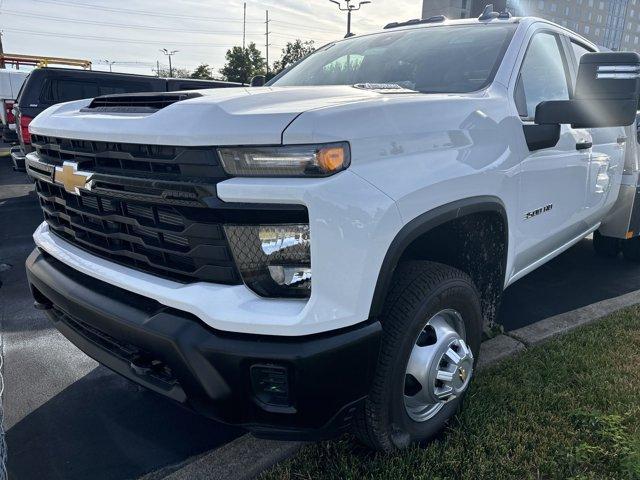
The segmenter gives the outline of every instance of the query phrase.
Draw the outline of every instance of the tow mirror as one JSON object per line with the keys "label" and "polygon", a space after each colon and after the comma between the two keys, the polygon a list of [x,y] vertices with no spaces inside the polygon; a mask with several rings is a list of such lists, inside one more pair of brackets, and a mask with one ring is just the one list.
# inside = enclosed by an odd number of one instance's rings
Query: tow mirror
{"label": "tow mirror", "polygon": [[262,86],[266,83],[266,79],[264,75],[258,75],[253,77],[252,76],[251,82],[252,83],[250,83],[252,87],[258,87]]}
{"label": "tow mirror", "polygon": [[536,107],[535,123],[541,125],[570,124],[575,128],[591,128],[628,126],[634,123],[640,94],[640,55],[632,52],[609,52],[605,53],[591,53],[583,55],[580,63],[574,96],[571,100],[544,101]]}

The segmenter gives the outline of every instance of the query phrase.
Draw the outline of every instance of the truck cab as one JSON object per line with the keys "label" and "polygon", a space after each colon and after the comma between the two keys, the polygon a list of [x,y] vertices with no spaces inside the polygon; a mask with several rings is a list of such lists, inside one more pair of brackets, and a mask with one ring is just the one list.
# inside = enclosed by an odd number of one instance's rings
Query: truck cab
{"label": "truck cab", "polygon": [[27,172],[34,180],[45,220],[33,235],[37,247],[27,261],[27,273],[37,307],[46,311],[58,329],[84,352],[127,378],[210,417],[242,427],[268,438],[320,439],[351,429],[373,449],[392,451],[435,437],[456,413],[472,380],[482,338],[492,332],[503,289],[601,227],[619,198],[627,139],[625,129],[635,121],[640,85],[640,57],[634,53],[600,53],[594,44],[567,29],[538,18],[512,18],[509,14],[487,11],[478,19],[451,21],[443,17],[388,25],[382,31],[329,43],[263,86],[136,95],[118,94],[56,105],[39,114],[29,126],[33,149],[26,157]]}
{"label": "truck cab", "polygon": [[28,72],[16,70],[10,70],[4,69],[0,71],[0,108],[1,138],[6,143],[13,143],[17,142],[17,136],[14,116],[13,113],[13,107],[20,90],[28,75]]}

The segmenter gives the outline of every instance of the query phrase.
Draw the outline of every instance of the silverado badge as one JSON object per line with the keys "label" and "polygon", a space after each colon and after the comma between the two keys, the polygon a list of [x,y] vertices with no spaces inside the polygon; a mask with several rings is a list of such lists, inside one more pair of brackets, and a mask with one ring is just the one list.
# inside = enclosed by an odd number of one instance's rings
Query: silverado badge
{"label": "silverado badge", "polygon": [[75,195],[80,195],[80,188],[90,190],[90,180],[93,174],[90,172],[86,172],[78,171],[78,163],[70,162],[65,161],[62,167],[55,167],[54,178],[54,182],[63,185],[66,191]]}

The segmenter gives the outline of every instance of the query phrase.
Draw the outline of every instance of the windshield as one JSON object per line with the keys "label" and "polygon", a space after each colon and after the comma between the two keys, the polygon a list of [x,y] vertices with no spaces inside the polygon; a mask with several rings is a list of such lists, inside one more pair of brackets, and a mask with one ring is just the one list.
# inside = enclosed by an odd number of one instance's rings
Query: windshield
{"label": "windshield", "polygon": [[270,84],[276,86],[352,85],[361,83],[382,84],[394,84],[407,89],[427,93],[463,93],[479,90],[490,83],[516,27],[515,23],[501,24],[443,26],[391,31],[354,38],[327,45],[305,59]]}

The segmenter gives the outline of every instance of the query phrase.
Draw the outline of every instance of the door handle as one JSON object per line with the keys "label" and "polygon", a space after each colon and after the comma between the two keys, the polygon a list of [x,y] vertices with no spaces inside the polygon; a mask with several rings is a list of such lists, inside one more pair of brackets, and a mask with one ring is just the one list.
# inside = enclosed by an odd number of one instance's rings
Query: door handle
{"label": "door handle", "polygon": [[617,138],[617,143],[620,145],[622,145],[626,143],[627,139],[627,137],[625,136],[621,136]]}
{"label": "door handle", "polygon": [[576,150],[584,150],[592,148],[593,144],[592,142],[588,141],[584,142],[580,142],[576,143]]}

